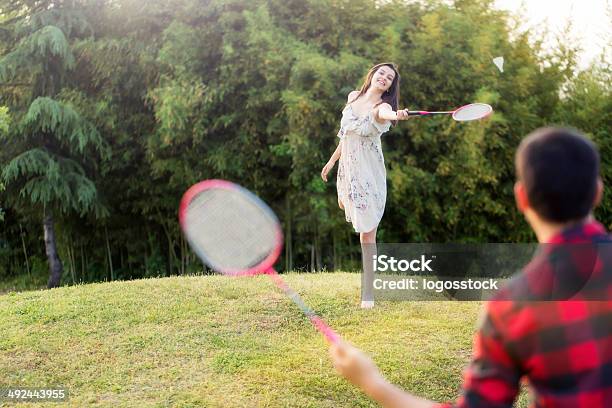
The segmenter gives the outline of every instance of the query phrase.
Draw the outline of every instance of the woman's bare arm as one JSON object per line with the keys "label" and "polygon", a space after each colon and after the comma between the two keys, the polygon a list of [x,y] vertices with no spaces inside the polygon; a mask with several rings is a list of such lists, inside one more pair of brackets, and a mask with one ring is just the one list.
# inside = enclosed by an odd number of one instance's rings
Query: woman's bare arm
{"label": "woman's bare arm", "polygon": [[381,123],[387,120],[405,120],[411,118],[408,115],[408,109],[404,109],[396,111],[393,111],[390,105],[386,103],[382,103],[382,104],[378,106],[374,116],[376,120]]}

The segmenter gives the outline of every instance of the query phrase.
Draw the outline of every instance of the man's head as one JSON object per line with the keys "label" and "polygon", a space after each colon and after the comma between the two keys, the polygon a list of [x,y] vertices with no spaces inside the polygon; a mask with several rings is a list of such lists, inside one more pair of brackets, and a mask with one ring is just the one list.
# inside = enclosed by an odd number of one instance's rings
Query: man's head
{"label": "man's head", "polygon": [[560,128],[541,128],[528,135],[521,143],[516,153],[516,163],[517,181],[515,187],[515,196],[519,210],[525,214],[531,223],[534,213],[540,221],[553,224],[566,224],[585,219],[601,199],[603,186],[599,177],[599,155],[596,146],[584,136],[575,130]]}

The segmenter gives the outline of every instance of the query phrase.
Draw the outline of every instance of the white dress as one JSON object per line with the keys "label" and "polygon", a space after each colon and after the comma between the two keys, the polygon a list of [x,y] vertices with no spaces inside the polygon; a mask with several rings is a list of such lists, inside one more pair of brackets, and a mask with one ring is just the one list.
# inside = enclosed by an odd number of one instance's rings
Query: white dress
{"label": "white dress", "polygon": [[386,173],[381,143],[381,134],[389,130],[391,122],[387,121],[383,124],[376,121],[372,111],[362,117],[357,116],[349,103],[344,109],[338,136],[342,142],[341,153],[337,177],[337,186],[338,200],[344,208],[346,221],[352,223],[356,232],[369,232],[377,227],[383,215],[386,201]]}

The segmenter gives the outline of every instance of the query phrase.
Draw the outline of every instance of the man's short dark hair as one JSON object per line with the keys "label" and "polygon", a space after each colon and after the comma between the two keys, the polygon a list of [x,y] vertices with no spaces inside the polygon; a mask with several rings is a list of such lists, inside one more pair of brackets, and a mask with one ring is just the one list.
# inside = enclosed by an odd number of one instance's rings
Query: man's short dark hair
{"label": "man's short dark hair", "polygon": [[540,217],[551,222],[567,222],[583,218],[591,212],[597,190],[600,159],[596,146],[582,134],[575,130],[563,128],[541,128],[528,135],[521,143],[516,154],[517,177],[524,184],[530,205]]}

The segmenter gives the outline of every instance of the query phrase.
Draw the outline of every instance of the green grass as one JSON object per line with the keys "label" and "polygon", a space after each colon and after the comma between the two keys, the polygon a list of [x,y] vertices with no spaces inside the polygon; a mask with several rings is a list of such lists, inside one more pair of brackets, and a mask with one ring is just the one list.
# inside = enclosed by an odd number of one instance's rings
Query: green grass
{"label": "green grass", "polygon": [[[220,276],[179,277],[65,287],[46,291],[11,293],[0,296],[0,386],[65,386],[71,397],[63,406],[186,407],[367,407],[375,405],[358,390],[336,375],[329,360],[325,342],[298,310],[265,276],[250,278],[231,278]],[[475,302],[380,302],[371,310],[359,309],[359,274],[326,273],[322,274],[287,274],[286,279],[320,315],[346,339],[368,352],[391,381],[419,395],[441,401],[454,399],[458,393],[462,371],[469,359],[472,339],[482,304]],[[58,407],[57,403],[35,405]]]}

